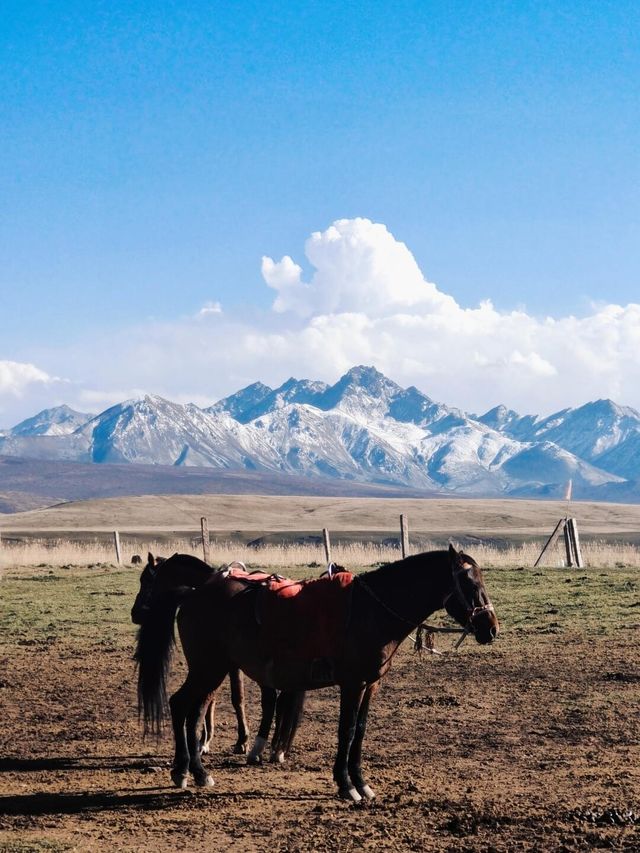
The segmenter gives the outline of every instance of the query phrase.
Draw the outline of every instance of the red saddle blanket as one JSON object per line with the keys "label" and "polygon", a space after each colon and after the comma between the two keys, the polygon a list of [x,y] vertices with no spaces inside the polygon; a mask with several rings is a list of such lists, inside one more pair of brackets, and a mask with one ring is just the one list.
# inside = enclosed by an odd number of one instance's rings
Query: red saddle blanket
{"label": "red saddle blanket", "polygon": [[349,618],[353,577],[352,573],[341,571],[333,575],[299,582],[272,575],[257,578],[255,574],[245,577],[234,568],[231,573],[234,578],[260,583],[256,606],[256,617],[262,628],[264,641],[270,653],[291,659],[306,660],[336,657],[341,650]]}

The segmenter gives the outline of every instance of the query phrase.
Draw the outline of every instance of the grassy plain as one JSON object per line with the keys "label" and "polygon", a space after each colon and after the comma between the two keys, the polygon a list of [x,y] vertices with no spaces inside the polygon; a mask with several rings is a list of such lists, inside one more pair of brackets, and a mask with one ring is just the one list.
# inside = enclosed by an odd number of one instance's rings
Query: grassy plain
{"label": "grassy plain", "polygon": [[[489,851],[582,851],[590,849],[638,850],[640,819],[640,721],[636,712],[640,702],[640,575],[628,566],[584,570],[486,567],[486,581],[502,623],[502,639],[487,649],[468,640],[456,654],[416,657],[406,641],[372,711],[365,760],[380,798],[367,808],[354,808],[334,799],[330,771],[335,739],[337,699],[334,689],[313,692],[289,765],[254,769],[228,753],[234,738],[234,720],[226,697],[219,704],[216,745],[207,762],[217,781],[213,790],[180,792],[169,786],[170,738],[142,743],[137,722],[132,652],[135,633],[128,614],[140,577],[136,569],[103,565],[64,568],[48,566],[7,569],[1,582],[0,631],[0,851],[175,849],[249,851],[345,851],[360,850]],[[258,711],[257,691],[249,684],[249,712],[254,730]],[[184,672],[179,654],[173,666],[172,684],[176,685]],[[290,572],[299,576],[318,574],[318,567],[302,565]],[[436,645],[449,651],[453,642],[445,638]]]}

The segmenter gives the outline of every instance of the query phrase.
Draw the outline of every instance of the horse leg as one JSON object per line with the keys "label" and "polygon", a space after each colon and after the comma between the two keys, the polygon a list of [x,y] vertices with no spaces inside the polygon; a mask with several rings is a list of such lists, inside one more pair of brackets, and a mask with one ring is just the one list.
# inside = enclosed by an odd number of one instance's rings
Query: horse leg
{"label": "horse leg", "polygon": [[348,765],[349,754],[355,735],[359,709],[366,687],[362,684],[355,685],[341,685],[340,692],[340,712],[338,732],[338,747],[333,769],[333,778],[338,786],[339,796],[357,803],[363,798],[350,779]]}
{"label": "horse leg", "polygon": [[259,765],[262,761],[262,754],[266,748],[275,710],[277,694],[274,688],[261,687],[261,702],[262,714],[258,732],[253,745],[247,757],[247,763],[254,765]]}
{"label": "horse leg", "polygon": [[348,757],[348,773],[358,793],[365,799],[370,800],[374,799],[375,795],[372,789],[363,779],[361,763],[362,751],[362,745],[366,729],[368,714],[371,700],[377,692],[379,687],[379,681],[366,687],[358,713],[355,733]]}
{"label": "horse leg", "polygon": [[296,733],[303,716],[306,695],[305,691],[296,691],[290,695],[287,718],[283,720],[280,732],[281,748],[284,752],[285,756],[288,756]]}
{"label": "horse leg", "polygon": [[[170,705],[175,743],[175,753],[171,773],[172,780],[177,787],[186,789],[188,782],[188,774],[191,767],[195,766],[198,771],[201,767],[199,733],[202,726],[206,704],[224,679],[224,673],[215,681],[209,676],[205,679],[196,677],[190,672],[185,682],[170,698]],[[199,778],[204,778],[206,774],[203,768]],[[197,784],[207,784],[197,780]],[[194,766],[194,756],[197,756]]]}
{"label": "horse leg", "polygon": [[274,732],[271,744],[271,749],[270,762],[279,764],[284,763],[285,757],[284,741],[286,728],[288,727],[289,719],[291,715],[291,696],[296,694],[290,694],[282,690],[277,697],[275,708],[275,721]]}
{"label": "horse leg", "polygon": [[171,772],[171,779],[178,788],[186,788],[188,783],[189,753],[186,736],[185,723],[190,703],[190,692],[189,677],[169,699],[175,744],[175,752]]}
{"label": "horse leg", "polygon": [[211,703],[211,692],[207,692],[193,703],[186,716],[186,734],[188,750],[190,755],[189,768],[194,777],[195,785],[202,787],[208,787],[214,784],[213,779],[207,772],[202,763],[199,732],[201,731],[206,713]]}
{"label": "horse leg", "polygon": [[246,754],[248,737],[249,735],[245,710],[244,680],[242,672],[238,669],[234,669],[229,674],[232,703],[236,714],[238,729],[238,738],[233,750],[233,754]]}
{"label": "horse leg", "polygon": [[305,691],[298,691],[290,692],[286,691],[279,694],[276,705],[276,718],[271,750],[271,761],[275,763],[283,763],[289,752],[296,732],[301,721],[304,705]]}
{"label": "horse leg", "polygon": [[215,725],[215,716],[216,694],[215,692],[206,710],[202,732],[201,743],[201,754],[208,754],[210,751],[210,745],[213,737]]}

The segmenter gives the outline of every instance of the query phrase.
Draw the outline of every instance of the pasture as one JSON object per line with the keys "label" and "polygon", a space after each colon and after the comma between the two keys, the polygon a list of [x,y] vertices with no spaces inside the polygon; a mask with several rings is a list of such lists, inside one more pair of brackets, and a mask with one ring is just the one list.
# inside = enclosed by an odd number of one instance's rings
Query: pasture
{"label": "pasture", "polygon": [[[623,565],[585,569],[485,567],[485,578],[502,624],[502,638],[490,648],[468,639],[456,654],[416,656],[406,641],[373,706],[367,736],[366,763],[379,799],[357,808],[335,798],[331,770],[336,740],[337,694],[333,689],[311,693],[290,761],[283,766],[247,767],[242,757],[230,755],[236,728],[226,685],[219,701],[214,749],[205,762],[215,778],[215,788],[180,791],[169,785],[170,736],[143,742],[137,720],[132,652],[135,632],[128,615],[138,584],[138,570],[110,565],[46,566],[5,569],[0,585],[0,851],[122,850],[339,851],[363,850],[430,851],[580,851],[602,848],[632,851],[640,847],[640,580],[637,569]],[[249,718],[255,731],[259,713],[257,689],[248,685]],[[317,574],[319,569],[301,565],[290,573],[299,576]],[[171,683],[180,681],[181,660],[176,656]],[[454,642],[445,635],[435,645],[445,652]]]}

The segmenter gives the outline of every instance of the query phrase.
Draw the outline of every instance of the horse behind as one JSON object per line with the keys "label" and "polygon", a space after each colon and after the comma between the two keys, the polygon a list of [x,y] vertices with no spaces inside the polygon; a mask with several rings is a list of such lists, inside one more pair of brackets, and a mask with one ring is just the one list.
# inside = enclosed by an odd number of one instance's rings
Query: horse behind
{"label": "horse behind", "polygon": [[[146,564],[140,576],[140,587],[131,611],[131,619],[134,624],[142,626],[148,617],[156,598],[162,598],[168,595],[177,596],[193,592],[205,583],[218,570],[193,557],[185,557],[180,564],[180,571],[176,572],[176,562],[149,553]],[[271,760],[281,764],[288,754],[301,719],[304,703],[304,693],[278,695],[276,690],[262,687],[261,692],[261,717],[257,735],[247,758],[249,764],[261,764],[275,716],[275,726],[271,748]],[[232,703],[237,719],[238,737],[233,749],[233,754],[246,754],[249,732],[246,716],[243,672],[235,666],[228,672]],[[214,730],[217,690],[211,693],[203,716],[199,752],[205,754],[209,752]],[[178,783],[180,787],[184,787],[185,780],[181,775]],[[243,563],[233,562],[230,566],[244,567]],[[207,776],[201,784],[208,784]]]}
{"label": "horse behind", "polygon": [[[481,570],[472,557],[450,546],[449,550],[419,554],[354,577],[350,583],[348,617],[340,637],[324,660],[297,653],[301,630],[313,631],[312,621],[284,637],[283,628],[258,619],[260,591],[221,573],[214,574],[193,594],[171,594],[156,598],[139,634],[136,656],[139,664],[138,695],[146,726],[157,728],[162,721],[166,699],[166,675],[170,660],[174,618],[179,604],[178,627],[188,667],[188,677],[170,701],[176,748],[173,777],[177,785],[191,769],[197,781],[208,778],[197,749],[197,733],[209,697],[233,668],[240,668],[262,686],[287,691],[304,691],[338,684],[341,692],[337,751],[332,773],[340,796],[355,802],[375,796],[362,771],[362,748],[370,705],[402,641],[436,610],[444,609],[481,644],[491,643],[498,634],[498,621],[485,587]],[[189,572],[189,558],[177,554],[169,560],[177,574]]]}

